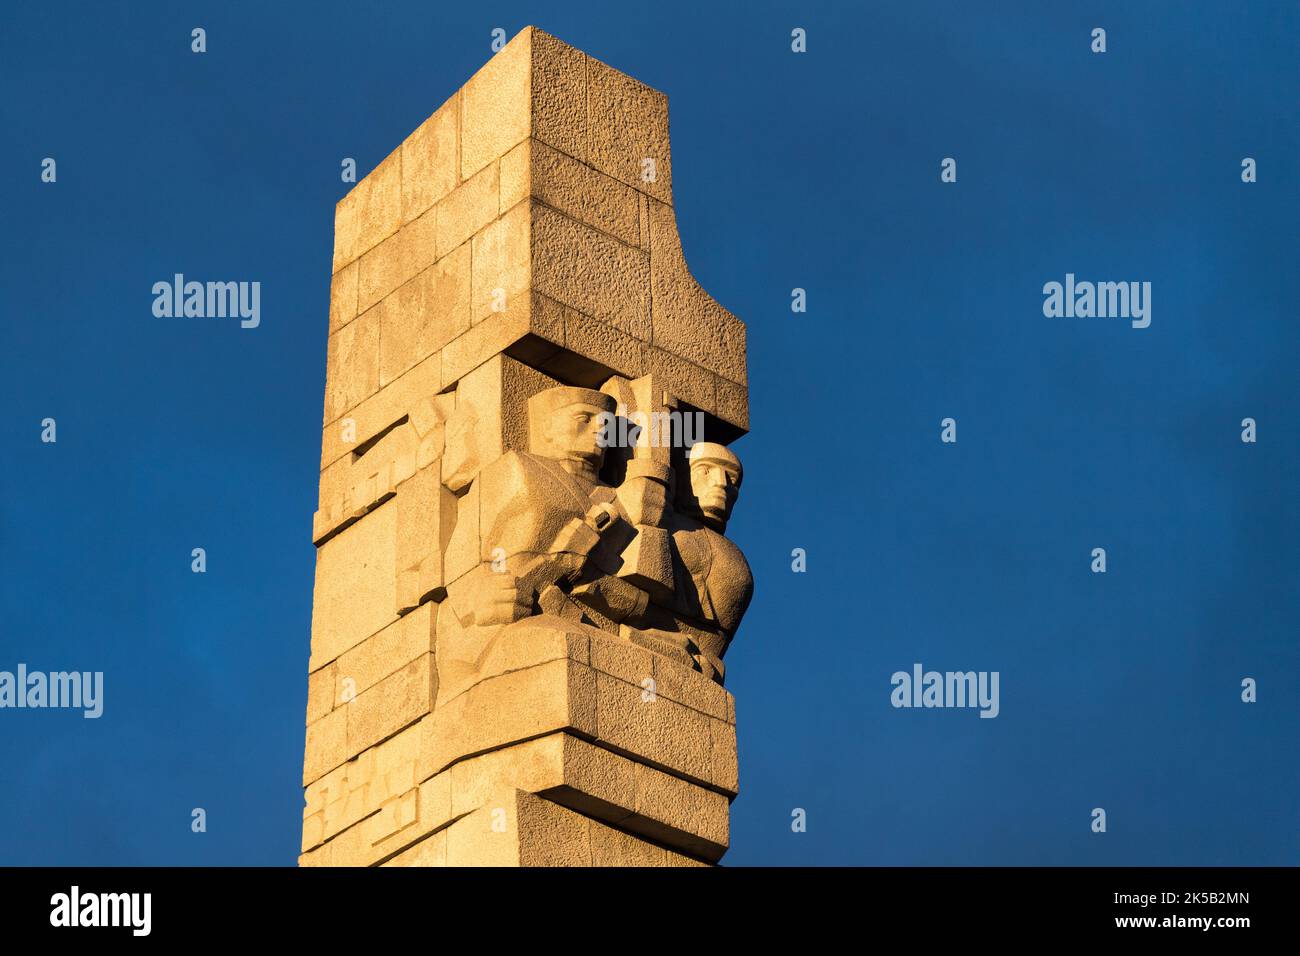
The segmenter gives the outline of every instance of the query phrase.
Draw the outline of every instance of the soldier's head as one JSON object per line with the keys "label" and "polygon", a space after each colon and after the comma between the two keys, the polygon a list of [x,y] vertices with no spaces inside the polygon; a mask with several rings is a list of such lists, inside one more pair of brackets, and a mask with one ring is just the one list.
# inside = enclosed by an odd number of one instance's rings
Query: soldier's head
{"label": "soldier's head", "polygon": [[743,469],[736,455],[725,446],[714,442],[698,442],[691,446],[687,458],[690,475],[690,489],[704,523],[720,532],[724,530],[737,497],[743,474]]}
{"label": "soldier's head", "polygon": [[560,462],[568,471],[594,479],[603,461],[604,448],[598,439],[610,414],[614,413],[615,401],[612,396],[590,389],[562,386],[541,391],[529,399],[529,451],[533,454]]}

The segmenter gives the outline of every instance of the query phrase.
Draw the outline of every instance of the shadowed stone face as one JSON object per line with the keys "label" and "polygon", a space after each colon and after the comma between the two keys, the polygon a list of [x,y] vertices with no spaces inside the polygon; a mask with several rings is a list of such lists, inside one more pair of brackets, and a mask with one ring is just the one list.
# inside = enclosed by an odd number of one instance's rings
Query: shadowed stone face
{"label": "shadowed stone face", "polygon": [[736,501],[743,474],[743,470],[737,457],[723,445],[709,442],[700,442],[693,445],[689,457],[691,489],[706,524],[719,530],[724,529]]}

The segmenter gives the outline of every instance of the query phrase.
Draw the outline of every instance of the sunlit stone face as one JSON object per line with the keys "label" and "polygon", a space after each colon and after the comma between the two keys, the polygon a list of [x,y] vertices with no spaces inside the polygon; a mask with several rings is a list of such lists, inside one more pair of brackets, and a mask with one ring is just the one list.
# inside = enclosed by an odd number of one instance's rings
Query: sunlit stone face
{"label": "sunlit stone face", "polygon": [[689,456],[691,489],[703,516],[710,524],[726,525],[737,498],[743,474],[738,458],[724,446],[713,443],[697,443],[692,448]]}
{"label": "sunlit stone face", "polygon": [[601,439],[606,429],[608,416],[614,409],[614,400],[610,396],[589,389],[561,386],[535,394],[529,401],[530,450],[533,454],[559,462],[571,473],[594,479],[604,459],[604,444]]}
{"label": "sunlit stone face", "polygon": [[604,409],[595,405],[581,402],[561,407],[553,412],[547,423],[539,453],[556,460],[580,463],[593,470],[598,469],[603,461],[604,450],[598,439],[602,432]]}

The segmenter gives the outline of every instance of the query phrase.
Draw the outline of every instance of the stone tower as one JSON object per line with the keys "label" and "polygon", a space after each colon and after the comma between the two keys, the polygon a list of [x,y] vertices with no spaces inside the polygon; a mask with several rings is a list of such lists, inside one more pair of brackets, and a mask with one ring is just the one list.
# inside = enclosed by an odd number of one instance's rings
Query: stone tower
{"label": "stone tower", "polygon": [[691,279],[674,219],[666,97],[533,27],[517,35],[337,205],[331,291],[308,692],[301,865],[697,865],[717,862],[729,845],[729,804],[737,793],[736,720],[721,661],[749,601],[753,581],[742,555],[723,533],[742,478],[739,462],[726,446],[748,429],[745,327]]}

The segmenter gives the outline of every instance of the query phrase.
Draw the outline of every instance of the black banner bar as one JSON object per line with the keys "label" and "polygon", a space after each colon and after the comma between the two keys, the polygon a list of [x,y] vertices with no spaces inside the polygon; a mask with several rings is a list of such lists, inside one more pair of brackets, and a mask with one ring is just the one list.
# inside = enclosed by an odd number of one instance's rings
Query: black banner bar
{"label": "black banner bar", "polygon": [[0,870],[0,923],[9,939],[34,936],[202,941],[283,939],[300,943],[381,942],[393,934],[427,931],[442,923],[478,929],[495,943],[516,934],[537,944],[552,934],[555,945],[602,926],[619,933],[661,938],[668,931],[705,933],[816,927],[819,934],[837,928],[858,934],[924,931],[926,938],[1015,939],[1041,935],[1186,940],[1197,937],[1224,943],[1261,929],[1271,935],[1293,926],[1298,870],[1277,868],[1025,868],[779,869],[723,868],[692,870],[505,870],[385,869],[13,868]]}

